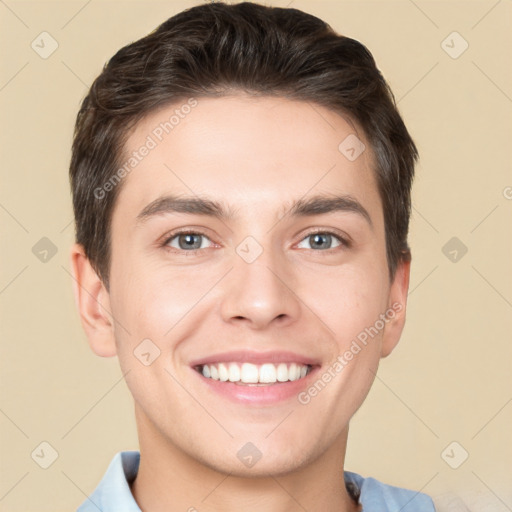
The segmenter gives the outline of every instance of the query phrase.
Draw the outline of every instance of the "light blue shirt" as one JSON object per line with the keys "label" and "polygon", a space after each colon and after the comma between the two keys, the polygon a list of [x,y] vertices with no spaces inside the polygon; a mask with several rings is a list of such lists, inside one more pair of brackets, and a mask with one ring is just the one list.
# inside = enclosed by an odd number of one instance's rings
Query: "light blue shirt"
{"label": "light blue shirt", "polygon": [[[141,512],[131,492],[129,485],[136,477],[139,465],[140,457],[140,451],[124,451],[116,454],[110,464],[104,476],[91,496],[85,500],[76,512]],[[360,493],[359,501],[363,507],[363,512],[435,512],[435,508],[431,498],[424,494],[384,484],[372,478],[365,478],[355,473],[344,471],[345,482],[354,484]]]}

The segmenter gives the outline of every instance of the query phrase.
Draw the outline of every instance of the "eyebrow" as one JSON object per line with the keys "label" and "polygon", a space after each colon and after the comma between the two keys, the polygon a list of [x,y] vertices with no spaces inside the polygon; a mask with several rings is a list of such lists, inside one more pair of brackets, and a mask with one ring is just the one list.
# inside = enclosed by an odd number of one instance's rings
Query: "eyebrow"
{"label": "eyebrow", "polygon": [[[155,216],[171,213],[181,213],[201,215],[213,217],[223,221],[231,220],[236,218],[238,210],[206,197],[196,196],[186,196],[164,195],[151,202],[136,216],[137,224],[140,224]],[[373,229],[373,223],[368,212],[359,201],[349,195],[317,195],[306,199],[302,198],[294,201],[289,205],[285,205],[282,211],[284,216],[289,215],[293,217],[302,217],[325,214],[339,211],[354,213],[365,219]]]}

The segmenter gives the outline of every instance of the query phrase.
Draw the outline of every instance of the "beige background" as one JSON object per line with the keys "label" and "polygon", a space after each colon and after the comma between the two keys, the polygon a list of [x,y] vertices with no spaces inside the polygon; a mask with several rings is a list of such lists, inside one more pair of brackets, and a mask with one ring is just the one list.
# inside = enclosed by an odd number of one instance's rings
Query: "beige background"
{"label": "beige background", "polygon": [[[512,1],[339,1],[274,0],[271,5],[301,8],[326,20],[337,30],[368,45],[395,93],[401,111],[422,155],[414,190],[414,212],[411,227],[413,262],[407,326],[399,347],[382,364],[370,396],[352,421],[346,468],[393,484],[424,491],[435,497],[442,510],[512,511],[512,242],[512,180],[510,150],[512,143],[512,69],[509,61],[512,45]],[[75,309],[68,253],[73,240],[72,212],[67,173],[73,124],[79,103],[104,63],[118,48],[146,34],[174,13],[197,3],[192,1],[91,1],[33,2],[1,0],[0,126],[2,139],[0,209],[2,227],[0,297],[2,319],[0,364],[1,368],[0,427],[1,448],[0,511],[40,511],[73,510],[92,492],[116,451],[138,448],[131,401],[115,359],[100,359],[90,352]],[[44,60],[30,45],[45,30],[59,43],[56,51]],[[31,250],[43,236],[51,240],[58,252],[43,262]],[[58,457],[48,469],[41,469],[37,455],[44,440],[58,452]],[[454,247],[442,248],[454,236],[469,249],[453,263]],[[464,449],[470,456],[457,470],[449,467],[461,461]],[[466,40],[470,47],[457,58],[451,58],[463,48]]]}

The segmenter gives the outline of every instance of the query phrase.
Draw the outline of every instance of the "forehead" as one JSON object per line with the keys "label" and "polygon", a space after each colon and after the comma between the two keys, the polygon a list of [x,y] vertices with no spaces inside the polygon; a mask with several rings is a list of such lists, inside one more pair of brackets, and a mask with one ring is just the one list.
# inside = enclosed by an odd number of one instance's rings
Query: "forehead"
{"label": "forehead", "polygon": [[364,135],[354,122],[324,107],[306,102],[274,97],[251,97],[241,94],[227,97],[188,99],[166,106],[147,116],[135,126],[125,145],[121,161],[126,171],[114,213],[121,211],[125,221],[127,216],[134,219],[143,208],[160,196],[167,194],[178,194],[207,196],[225,202],[227,207],[241,214],[254,215],[255,209],[262,214],[272,207],[275,215],[282,215],[288,203],[311,194],[349,194],[369,203],[370,208],[380,205],[373,169],[373,156]]}

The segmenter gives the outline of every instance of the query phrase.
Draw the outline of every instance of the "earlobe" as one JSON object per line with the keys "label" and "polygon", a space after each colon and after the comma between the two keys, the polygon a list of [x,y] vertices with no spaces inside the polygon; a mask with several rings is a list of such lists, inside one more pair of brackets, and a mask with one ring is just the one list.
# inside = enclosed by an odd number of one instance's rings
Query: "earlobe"
{"label": "earlobe", "polygon": [[405,323],[407,298],[409,285],[410,271],[410,261],[401,261],[399,263],[391,286],[388,305],[388,309],[385,314],[386,316],[386,323],[383,336],[381,350],[381,357],[385,357],[389,355],[397,345],[403,330]]}
{"label": "earlobe", "polygon": [[82,326],[85,332],[92,350],[98,355],[104,357],[111,357],[116,355],[116,351],[113,320],[111,312],[109,293],[93,268],[85,253],[83,246],[79,244],[74,244],[70,252],[71,268],[73,276],[73,286],[76,305],[80,315]]}

